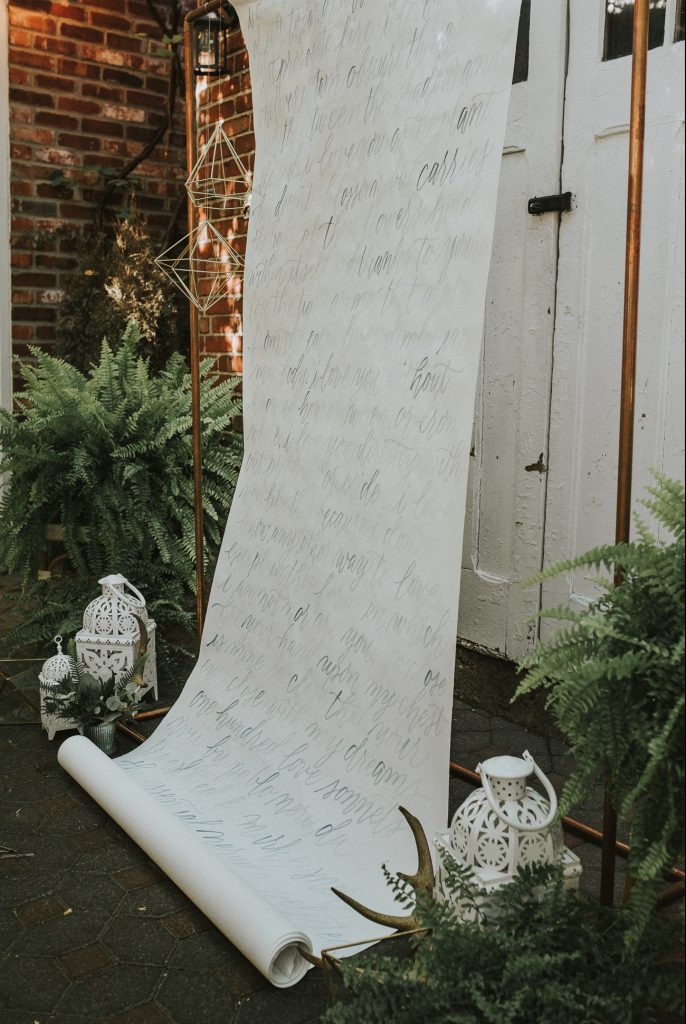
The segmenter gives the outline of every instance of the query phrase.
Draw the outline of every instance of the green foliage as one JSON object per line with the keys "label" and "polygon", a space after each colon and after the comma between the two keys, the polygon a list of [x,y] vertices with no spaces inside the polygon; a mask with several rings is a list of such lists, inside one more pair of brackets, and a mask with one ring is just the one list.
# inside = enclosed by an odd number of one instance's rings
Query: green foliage
{"label": "green foliage", "polygon": [[[345,961],[342,970],[347,995],[324,1015],[323,1024],[556,1024],[657,1024],[665,1019],[661,1014],[683,1009],[683,978],[677,922],[665,917],[652,922],[636,952],[630,952],[624,939],[629,924],[623,912],[585,903],[565,890],[555,869],[537,867],[529,869],[500,893],[497,922],[483,925],[459,920],[448,904],[418,907],[421,920],[431,933],[415,941],[414,955],[404,958],[375,956]],[[449,883],[455,897],[471,903],[478,898],[466,871],[455,868]]]}
{"label": "green foliage", "polygon": [[[87,375],[37,349],[31,353],[36,365],[23,365],[24,386],[18,413],[0,412],[0,450],[8,481],[0,502],[0,571],[21,573],[20,609],[24,621],[4,639],[13,647],[44,641],[56,632],[69,636],[80,626],[84,605],[98,593],[97,578],[114,571],[124,573],[147,596],[150,612],[159,623],[162,646],[191,623],[195,565],[190,376],[180,355],[172,356],[163,370],[152,375],[148,362],[135,354],[139,333],[130,326],[117,353],[104,342],[99,363]],[[240,410],[236,380],[217,383],[207,362],[203,365],[201,391],[205,547],[208,562],[216,557],[240,464],[240,438],[231,427]],[[37,582],[48,523],[62,526],[69,573]]]}
{"label": "green foliage", "polygon": [[147,655],[143,655],[133,666],[116,678],[113,672],[105,682],[89,673],[84,664],[76,658],[75,644],[72,640],[68,646],[68,653],[72,660],[72,670],[70,674],[52,684],[42,695],[43,705],[47,713],[72,722],[79,727],[112,722],[124,717],[130,717],[139,705],[140,685],[136,678],[142,671]]}
{"label": "green foliage", "polygon": [[185,346],[185,337],[181,328],[176,289],[154,262],[155,248],[133,208],[118,223],[113,239],[102,231],[91,230],[80,242],[77,249],[77,264],[57,310],[55,354],[85,372],[99,357],[102,341],[106,340],[113,349],[117,347],[129,322],[133,320],[138,325],[137,352],[149,358],[154,369],[161,368],[170,355]]}
{"label": "green foliage", "polygon": [[548,569],[538,580],[581,567],[612,573],[621,565],[624,576],[620,585],[605,579],[600,596],[584,611],[575,615],[563,607],[542,614],[570,622],[537,649],[521,666],[527,671],[515,697],[542,687],[548,690],[547,703],[573,751],[576,767],[564,790],[560,813],[565,814],[603,780],[607,780],[613,802],[631,828],[630,873],[635,881],[629,906],[637,935],[646,920],[666,869],[676,861],[683,849],[684,821],[684,487],[659,475],[646,505],[670,540],[658,541],[643,522],[639,522],[637,542],[596,549],[578,559]]}

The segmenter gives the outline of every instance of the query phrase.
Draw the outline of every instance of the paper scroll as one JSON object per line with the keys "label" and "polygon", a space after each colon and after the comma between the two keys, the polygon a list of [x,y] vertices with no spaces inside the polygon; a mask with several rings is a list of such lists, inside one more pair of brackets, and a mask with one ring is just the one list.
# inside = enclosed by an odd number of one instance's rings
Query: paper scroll
{"label": "paper scroll", "polygon": [[[276,985],[296,982],[307,967],[293,950],[305,935],[314,950],[381,934],[330,894],[332,884],[381,910],[396,911],[380,865],[412,871],[415,847],[397,808],[402,804],[421,817],[428,833],[445,828],[458,592],[470,440],[500,160],[511,80],[519,0],[262,0],[236,3],[251,58],[257,153],[245,279],[245,458],[214,580],[199,662],[172,712],[143,747],[111,764],[77,738],[62,746],[61,761]],[[221,900],[214,910],[197,878],[201,855]]]}

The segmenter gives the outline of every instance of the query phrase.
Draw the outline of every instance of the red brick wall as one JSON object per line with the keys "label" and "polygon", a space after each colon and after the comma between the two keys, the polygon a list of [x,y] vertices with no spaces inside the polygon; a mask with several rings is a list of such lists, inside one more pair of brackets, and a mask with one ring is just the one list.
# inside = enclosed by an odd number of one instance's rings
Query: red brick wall
{"label": "red brick wall", "polygon": [[[198,141],[199,148],[210,134],[216,123],[221,120],[247,170],[252,172],[254,168],[255,141],[253,131],[252,103],[248,56],[241,33],[237,31],[230,35],[229,75],[220,79],[197,79],[197,107]],[[202,353],[216,355],[218,369],[223,373],[242,371],[242,282],[238,276],[232,283],[233,298],[216,304],[200,322]],[[213,215],[212,222],[237,251],[244,255],[248,220],[242,217],[219,219]]]}
{"label": "red brick wall", "polygon": [[[12,313],[14,354],[24,354],[29,343],[48,345],[52,339],[56,304],[73,265],[73,241],[64,235],[67,228],[79,229],[92,222],[97,201],[104,186],[103,177],[88,167],[121,167],[142,149],[165,115],[169,60],[156,55],[162,48],[162,29],[152,20],[146,0],[9,0],[9,45],[12,226]],[[172,131],[134,173],[140,180],[137,205],[152,230],[165,230],[181,194],[185,171],[183,104],[178,98]],[[49,174],[61,169],[74,185],[65,191],[50,183]],[[165,4],[157,0],[157,8],[164,14]]]}

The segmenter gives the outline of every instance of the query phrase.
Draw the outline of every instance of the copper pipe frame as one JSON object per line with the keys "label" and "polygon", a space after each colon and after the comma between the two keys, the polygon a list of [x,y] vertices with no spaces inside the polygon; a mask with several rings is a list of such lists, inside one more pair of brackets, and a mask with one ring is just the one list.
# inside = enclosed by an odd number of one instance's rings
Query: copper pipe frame
{"label": "copper pipe frame", "polygon": [[[196,623],[197,645],[200,650],[205,614],[204,539],[202,463],[202,443],[200,371],[199,314],[194,304],[190,302],[190,353],[192,409],[192,440],[193,462],[195,540]],[[184,21],[184,58],[186,149],[188,172],[194,167],[197,159],[195,80],[191,57],[192,52],[191,35],[193,22],[203,16],[229,6],[225,0],[213,0],[186,14]],[[188,233],[192,233],[196,225],[195,207],[189,195],[187,203]]]}
{"label": "copper pipe frame", "polygon": [[657,903],[658,908],[664,908],[679,900],[684,898],[686,894],[686,884],[683,879],[674,883],[658,898]]}
{"label": "copper pipe frame", "polygon": [[[616,542],[628,541],[630,532],[635,404],[636,351],[639,287],[646,84],[647,72],[649,11],[648,0],[636,0],[634,11],[627,231],[618,481],[617,491]],[[191,306],[191,355],[196,559],[196,614],[199,646],[204,622],[204,563],[202,486],[198,310]],[[603,904],[612,905],[614,901],[615,856],[626,856],[628,848],[617,840],[617,815],[606,792],[602,833],[566,818],[567,828],[602,846],[600,899]],[[195,109],[194,77],[189,56],[191,52],[191,25],[197,18],[227,6],[226,0],[212,0],[186,15],[184,26],[187,158],[189,168],[194,166],[197,156],[194,113]],[[193,230],[196,210],[189,198],[188,207],[189,232]]]}
{"label": "copper pipe frame", "polygon": [[127,723],[122,721],[117,721],[117,730],[138,744],[144,743],[147,737]]}
{"label": "copper pipe frame", "polygon": [[[638,308],[639,298],[645,116],[649,20],[649,0],[636,0],[634,10],[627,219],[621,390],[615,543],[627,543],[630,538],[634,435]],[[609,792],[605,793],[600,891],[600,900],[603,905],[612,906],[614,902],[615,856],[617,817]],[[621,568],[617,567],[615,584],[621,583]]]}
{"label": "copper pipe frame", "polygon": [[137,713],[132,716],[135,721],[143,721],[150,720],[166,716],[171,710],[171,706],[164,706],[166,707],[157,708]]}
{"label": "copper pipe frame", "polygon": [[[604,847],[605,840],[604,833],[582,822],[570,817],[564,817],[561,822],[564,831],[575,835],[593,845]],[[450,762],[450,772],[452,776],[457,777],[471,785],[476,786],[481,786],[481,775],[455,762]],[[624,842],[618,841],[615,836],[613,850],[613,857],[620,857],[627,859],[630,852],[630,846]],[[682,885],[686,876],[682,869],[673,868],[667,873],[669,880]]]}

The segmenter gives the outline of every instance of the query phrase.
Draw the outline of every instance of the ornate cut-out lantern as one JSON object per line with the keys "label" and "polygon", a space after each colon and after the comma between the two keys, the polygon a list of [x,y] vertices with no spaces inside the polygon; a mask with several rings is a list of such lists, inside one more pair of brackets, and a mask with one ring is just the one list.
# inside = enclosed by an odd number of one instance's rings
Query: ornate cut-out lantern
{"label": "ornate cut-out lantern", "polygon": [[77,658],[91,674],[105,683],[113,673],[116,680],[135,664],[141,652],[141,642],[146,639],[148,656],[144,668],[141,696],[152,688],[156,700],[158,695],[155,653],[155,622],[149,617],[143,595],[122,575],[116,574],[99,579],[103,592],[86,607],[83,620],[83,627],[76,635]]}
{"label": "ornate cut-out lantern", "polygon": [[53,638],[57,648],[57,653],[44,662],[38,677],[40,694],[40,711],[42,728],[47,731],[49,740],[53,739],[57,731],[74,728],[74,722],[46,712],[44,704],[44,697],[50,690],[55,688],[56,684],[72,675],[72,671],[74,667],[72,659],[62,651],[62,636],[58,635]]}
{"label": "ornate cut-out lantern", "polygon": [[[526,751],[522,757],[503,756],[491,758],[476,768],[484,784],[467,798],[454,815],[450,832],[434,837],[440,861],[437,879],[437,897],[442,900],[453,900],[446,886],[446,867],[451,859],[473,870],[473,882],[486,898],[512,880],[520,867],[536,864],[562,864],[566,887],[578,889],[581,867],[579,858],[564,846],[561,824],[555,822],[557,811],[557,799],[553,786]],[[546,797],[526,783],[533,774],[537,777],[546,791]],[[473,917],[475,912],[472,906],[465,906],[456,901],[456,910],[463,916]],[[481,908],[484,914],[488,914],[490,900],[485,899]]]}

